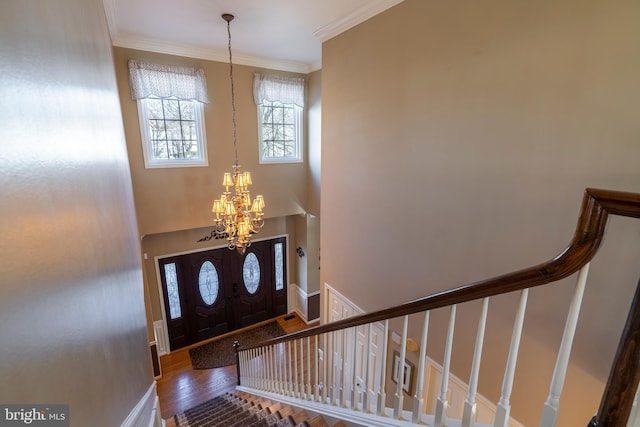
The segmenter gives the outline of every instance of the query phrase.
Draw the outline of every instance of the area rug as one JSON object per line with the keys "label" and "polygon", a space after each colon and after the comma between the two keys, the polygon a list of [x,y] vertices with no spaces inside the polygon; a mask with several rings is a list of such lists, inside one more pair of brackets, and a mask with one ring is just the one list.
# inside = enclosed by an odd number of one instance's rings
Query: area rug
{"label": "area rug", "polygon": [[281,336],[285,335],[284,331],[280,326],[276,320],[269,323],[244,331],[226,337],[203,345],[189,350],[191,361],[194,369],[208,369],[232,365],[236,363],[235,351],[233,347],[234,341],[238,341],[241,346],[250,345]]}

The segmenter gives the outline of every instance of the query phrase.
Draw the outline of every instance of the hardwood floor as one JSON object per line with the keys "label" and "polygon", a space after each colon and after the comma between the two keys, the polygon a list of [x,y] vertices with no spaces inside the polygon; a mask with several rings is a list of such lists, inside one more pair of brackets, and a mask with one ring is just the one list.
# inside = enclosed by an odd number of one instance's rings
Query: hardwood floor
{"label": "hardwood floor", "polygon": [[[236,365],[220,368],[197,370],[193,369],[187,347],[171,353],[160,358],[162,376],[157,382],[157,387],[162,418],[169,419],[178,412],[183,411],[206,401],[214,397],[235,389],[237,381],[236,372]],[[295,314],[279,316],[276,320],[287,334],[301,330],[318,324],[308,325]],[[223,337],[223,335],[208,341],[214,341]],[[195,346],[204,344],[200,343]]]}

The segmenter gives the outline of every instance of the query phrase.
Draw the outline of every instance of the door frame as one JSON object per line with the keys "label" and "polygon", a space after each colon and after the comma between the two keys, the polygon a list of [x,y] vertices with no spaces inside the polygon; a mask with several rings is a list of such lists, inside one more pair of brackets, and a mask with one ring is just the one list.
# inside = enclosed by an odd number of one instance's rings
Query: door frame
{"label": "door frame", "polygon": [[[161,309],[162,321],[162,339],[166,344],[166,350],[161,353],[159,348],[158,356],[165,355],[171,353],[169,345],[169,339],[167,317],[164,301],[165,296],[162,284],[161,273],[159,264],[159,260],[165,258],[185,255],[228,247],[224,244],[214,246],[206,247],[195,250],[182,251],[154,256],[154,267],[156,275],[156,281]],[[280,234],[272,236],[251,240],[255,242],[270,240],[284,237],[287,249],[284,254],[286,263],[286,280],[285,287],[287,294],[289,293],[290,276],[289,239],[289,234]],[[290,295],[287,296],[287,312],[289,312],[290,300]],[[157,322],[152,319],[154,325]],[[156,337],[157,341],[161,337]],[[180,349],[181,350],[189,347],[185,347]],[[154,331],[156,330],[154,326]]]}

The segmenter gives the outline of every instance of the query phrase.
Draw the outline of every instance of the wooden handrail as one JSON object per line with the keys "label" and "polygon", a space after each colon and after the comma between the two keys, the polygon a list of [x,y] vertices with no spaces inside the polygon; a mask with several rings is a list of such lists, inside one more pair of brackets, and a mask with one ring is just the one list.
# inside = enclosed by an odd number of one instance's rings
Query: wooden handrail
{"label": "wooden handrail", "polygon": [[[640,194],[587,188],[585,192],[575,233],[569,245],[556,257],[544,263],[532,267],[470,284],[415,300],[405,304],[315,327],[253,345],[236,348],[240,351],[271,345],[393,318],[538,286],[557,281],[567,277],[579,270],[594,257],[603,240],[609,215],[615,215],[640,218]],[[640,286],[639,282],[628,316],[597,414],[591,420],[587,427],[626,427],[640,379]]]}
{"label": "wooden handrail", "polygon": [[401,305],[329,323],[252,345],[239,347],[239,351],[271,345],[375,322],[461,303],[538,286],[557,281],[572,275],[593,258],[603,241],[609,214],[640,218],[640,194],[589,188],[585,191],[578,221],[572,241],[558,256],[544,263],[507,274],[480,281],[418,299]]}

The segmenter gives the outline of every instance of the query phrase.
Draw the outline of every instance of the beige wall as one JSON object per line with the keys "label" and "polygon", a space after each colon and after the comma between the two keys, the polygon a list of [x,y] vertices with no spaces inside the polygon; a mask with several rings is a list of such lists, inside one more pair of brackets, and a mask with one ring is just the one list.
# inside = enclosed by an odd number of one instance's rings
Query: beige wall
{"label": "beige wall", "polygon": [[[368,312],[538,263],[557,255],[571,238],[584,188],[591,186],[639,192],[640,124],[637,113],[640,102],[640,55],[640,13],[638,3],[625,0],[513,2],[503,0],[431,2],[408,0],[323,44],[322,129],[321,283],[328,283]],[[571,390],[580,390],[579,384],[604,380],[637,278],[639,221],[616,219],[609,229],[606,246],[593,263],[573,356]],[[529,376],[536,385],[528,394],[546,397],[549,374],[541,373],[557,348],[574,278],[531,292],[523,348],[551,349],[519,362],[516,383]],[[585,394],[562,398],[561,408],[584,405],[579,413],[562,408],[560,426],[584,425],[597,408],[589,404],[601,390],[583,387]],[[475,316],[460,314],[470,326],[458,328],[454,356],[454,372],[464,379],[470,361],[462,353],[473,345]],[[529,401],[520,390],[514,396],[513,416],[528,425],[536,425],[543,403]],[[500,377],[504,358],[495,351],[509,341],[509,325],[486,350],[482,366]],[[488,323],[512,322],[517,296],[508,296],[493,304]],[[494,397],[500,385],[481,375],[480,391]]]}
{"label": "beige wall", "polygon": [[72,0],[49,2],[30,0],[7,0],[0,7],[0,90],[3,94],[0,111],[4,123],[0,127],[0,223],[2,270],[0,285],[0,399],[3,404],[70,404],[70,426],[120,426],[153,382],[145,318],[140,252],[132,191],[110,43],[102,0]]}
{"label": "beige wall", "polygon": [[[198,228],[210,226],[212,222],[211,206],[214,199],[219,197],[223,189],[221,184],[223,172],[229,172],[234,162],[229,71],[229,65],[225,63],[180,57],[115,47],[114,60],[117,75],[132,176],[138,221],[141,235],[146,235]],[[140,138],[140,130],[136,102],[131,99],[128,78],[127,61],[134,58],[155,62],[204,68],[210,102],[205,107],[205,124],[209,165],[205,167],[145,169]],[[273,218],[302,213],[306,207],[307,168],[306,163],[259,165],[258,160],[258,143],[257,110],[253,98],[253,76],[255,72],[274,72],[251,67],[234,64],[234,78],[235,84],[238,158],[243,170],[251,171],[253,179],[252,194],[263,194],[266,202],[265,218]]]}
{"label": "beige wall", "polygon": [[307,151],[308,165],[307,212],[316,216],[320,216],[321,174],[321,139],[322,113],[321,90],[322,83],[321,71],[317,71],[307,75],[307,135],[308,147]]}
{"label": "beige wall", "polygon": [[[138,223],[142,240],[142,251],[148,255],[144,262],[152,321],[162,320],[161,299],[158,289],[155,258],[177,253],[198,251],[222,245],[219,241],[196,242],[210,233],[213,217],[211,206],[214,199],[219,197],[223,189],[221,185],[223,172],[229,172],[234,161],[233,155],[229,65],[225,63],[180,57],[116,47],[113,51],[130,162]],[[205,124],[209,165],[205,167],[183,168],[145,169],[141,143],[137,106],[130,96],[127,61],[134,58],[155,62],[204,68],[211,103],[205,105]],[[311,192],[312,197],[307,198],[309,182],[314,179],[309,169],[310,157],[307,140],[313,141],[315,154],[319,152],[319,137],[315,136],[319,131],[319,72],[308,80],[307,96],[308,110],[316,111],[312,118],[305,118],[304,163],[259,165],[258,156],[257,111],[253,98],[253,73],[260,72],[294,75],[286,72],[267,70],[234,64],[236,103],[238,156],[243,169],[251,171],[253,179],[252,194],[263,194],[266,202],[265,212],[266,224],[256,239],[263,239],[285,234],[289,235],[289,281],[306,280],[305,276],[299,277],[298,271],[306,272],[306,266],[300,271],[296,254],[296,218],[309,209],[319,210],[319,191]],[[151,321],[148,326],[149,334],[154,333]]]}

